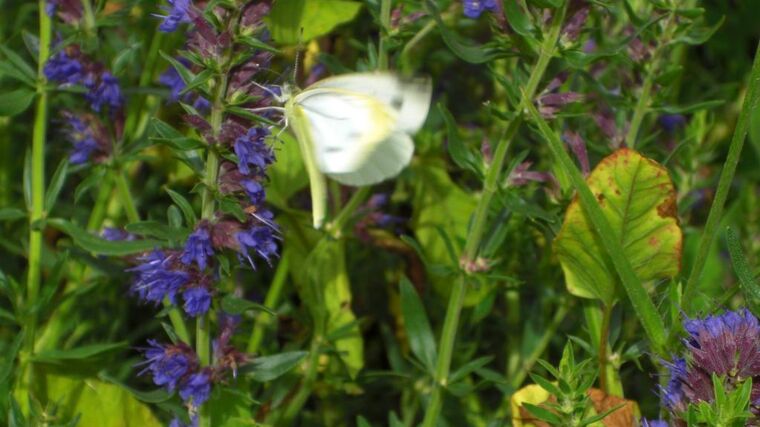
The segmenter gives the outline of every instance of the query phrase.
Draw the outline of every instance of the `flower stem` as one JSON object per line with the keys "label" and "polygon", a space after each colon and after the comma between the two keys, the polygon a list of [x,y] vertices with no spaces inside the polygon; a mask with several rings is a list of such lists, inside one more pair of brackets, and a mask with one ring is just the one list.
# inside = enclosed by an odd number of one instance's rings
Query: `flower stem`
{"label": "flower stem", "polygon": [[598,352],[599,372],[599,385],[601,390],[610,395],[607,372],[608,364],[608,353],[609,332],[611,320],[612,309],[612,305],[604,305],[602,312],[602,323],[600,332]]}
{"label": "flower stem", "polygon": [[124,170],[116,170],[114,173],[114,178],[116,182],[116,186],[122,203],[124,207],[127,218],[130,223],[135,223],[140,221],[140,217],[135,205],[126,177]]}
{"label": "flower stem", "polygon": [[381,0],[380,9],[380,22],[381,26],[378,47],[378,70],[388,70],[388,54],[386,46],[386,39],[391,29],[390,26],[391,0]]}
{"label": "flower stem", "polygon": [[651,101],[653,86],[661,65],[665,59],[663,53],[664,49],[669,45],[675,30],[675,21],[673,12],[670,12],[668,20],[665,26],[664,34],[659,40],[658,45],[652,55],[652,59],[649,64],[646,76],[642,84],[641,92],[639,93],[638,98],[626,137],[625,143],[627,147],[634,148],[643,119],[648,111]]}
{"label": "flower stem", "polygon": [[94,11],[90,0],[80,0],[83,8],[83,20],[85,33],[89,36],[94,36],[95,32],[96,24]]}
{"label": "flower stem", "polygon": [[[567,1],[564,6],[558,9],[552,19],[550,27],[542,44],[539,56],[525,87],[517,115],[510,123],[494,154],[493,160],[486,173],[483,192],[475,211],[473,223],[465,247],[463,256],[466,263],[476,259],[487,224],[490,202],[497,189],[503,166],[513,138],[522,123],[522,111],[525,105],[530,105],[540,82],[555,50],[567,6]],[[455,281],[450,296],[439,346],[432,395],[423,422],[423,427],[432,427],[436,425],[443,401],[443,390],[447,385],[452,355],[460,317],[466,291],[466,275]]]}
{"label": "flower stem", "polygon": [[[279,261],[275,275],[271,283],[264,301],[264,306],[268,307],[273,309],[279,302],[287,277],[289,271],[290,261],[290,251],[285,251]],[[263,338],[265,329],[272,323],[272,318],[270,314],[266,313],[261,313],[257,315],[247,347],[247,353],[254,355],[257,353]]]}
{"label": "flower stem", "polygon": [[45,140],[47,128],[48,96],[45,85],[46,81],[43,69],[49,57],[52,28],[51,21],[45,10],[46,0],[39,0],[39,40],[38,63],[37,98],[33,128],[31,162],[31,210],[29,218],[29,247],[28,258],[27,291],[25,306],[29,314],[25,325],[24,348],[20,370],[20,381],[18,391],[26,401],[33,379],[33,370],[29,360],[34,352],[37,322],[37,316],[34,308],[37,303],[41,280],[42,230],[32,225],[44,218],[45,178]]}
{"label": "flower stem", "polygon": [[717,234],[723,210],[739,160],[750,122],[750,116],[757,106],[760,95],[760,45],[758,43],[748,83],[748,87],[739,116],[730,144],[728,154],[723,166],[714,200],[708,215],[704,232],[700,240],[693,266],[685,286],[682,300],[684,309],[687,314],[691,314],[691,306],[694,301],[696,289],[710,248]]}

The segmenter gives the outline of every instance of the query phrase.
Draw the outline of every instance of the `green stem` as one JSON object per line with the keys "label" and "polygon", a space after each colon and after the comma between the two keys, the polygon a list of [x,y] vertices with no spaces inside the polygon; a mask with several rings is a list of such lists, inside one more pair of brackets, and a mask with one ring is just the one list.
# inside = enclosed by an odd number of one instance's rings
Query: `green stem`
{"label": "green stem", "polygon": [[461,275],[459,279],[455,280],[451,292],[438,350],[439,354],[437,361],[432,394],[425,415],[423,422],[423,427],[433,427],[436,425],[438,416],[441,410],[443,401],[443,390],[448,386],[448,378],[456,335],[462,307],[467,289],[465,275]]}
{"label": "green stem", "polygon": [[544,331],[536,346],[521,365],[520,369],[512,378],[511,384],[514,389],[519,388],[537,361],[546,350],[546,349],[553,338],[556,331],[567,315],[572,305],[572,299],[562,303],[557,310],[551,322]]}
{"label": "green stem", "polygon": [[[278,264],[276,272],[264,301],[264,306],[274,309],[278,304],[288,275],[290,263],[290,251],[285,251]],[[257,353],[263,338],[265,330],[272,322],[272,316],[267,313],[260,313],[256,318],[248,344],[246,352],[253,355]]]}
{"label": "green stem", "polygon": [[43,68],[49,56],[52,30],[51,20],[45,11],[46,1],[39,0],[39,41],[38,64],[37,99],[33,128],[31,162],[31,210],[29,218],[29,242],[27,288],[25,307],[28,311],[28,320],[26,321],[24,351],[22,357],[19,393],[27,400],[26,394],[31,388],[33,371],[29,361],[34,352],[37,322],[37,315],[34,309],[38,300],[41,278],[42,236],[42,230],[31,227],[34,223],[44,218],[45,176],[45,140],[47,128],[48,96]]}
{"label": "green stem", "polygon": [[[443,399],[443,391],[446,386],[457,329],[466,290],[466,283],[464,277],[454,282],[444,322],[436,366],[435,382],[431,398],[423,422],[423,427],[435,427]],[[476,259],[487,224],[490,201],[498,188],[498,184],[510,145],[522,122],[522,114],[520,112],[509,125],[494,154],[493,161],[487,171],[482,195],[475,210],[473,224],[464,251],[465,266]],[[518,111],[522,111],[522,106],[530,104],[547,67],[554,53],[567,5],[565,4],[553,17],[549,30],[543,43],[536,63],[525,87]]]}
{"label": "green stem", "polygon": [[604,248],[609,256],[635,311],[639,318],[655,353],[663,357],[667,357],[665,350],[666,335],[663,321],[647,292],[636,275],[626,257],[621,242],[614,238],[616,234],[607,220],[594,195],[588,186],[583,176],[565,150],[563,144],[531,103],[525,106],[533,120],[538,126],[540,133],[548,143],[550,150],[564,172],[570,177],[577,191],[584,213],[591,223]]}
{"label": "green stem", "polygon": [[404,68],[404,71],[408,72],[411,71],[411,65],[409,59],[409,55],[411,54],[411,50],[428,34],[434,29],[436,25],[436,20],[430,19],[405,45],[400,55],[401,61],[400,59],[401,64]]}
{"label": "green stem", "polygon": [[95,35],[94,31],[96,26],[95,15],[90,0],[80,0],[83,8],[83,17],[84,27],[85,33],[89,36]]}
{"label": "green stem", "polygon": [[[155,74],[155,69],[157,65],[161,46],[164,38],[164,33],[159,31],[155,31],[152,38],[148,53],[139,80],[139,87],[142,88],[149,86]],[[124,141],[133,141],[141,137],[140,132],[136,132],[143,117],[150,113],[144,109],[147,99],[153,95],[146,96],[138,95],[133,107],[127,116],[124,128]]]}
{"label": "green stem", "polygon": [[731,141],[728,154],[723,166],[714,200],[708,215],[704,232],[700,240],[693,266],[687,281],[682,299],[686,313],[691,314],[691,305],[694,301],[697,285],[705,264],[708,253],[717,234],[723,211],[739,160],[750,122],[750,116],[757,106],[760,89],[760,44],[758,44],[750,74],[747,92],[745,96],[740,114]]}
{"label": "green stem", "polygon": [[378,47],[378,70],[388,70],[388,55],[386,45],[386,39],[390,31],[391,0],[381,0],[380,11],[380,22],[381,26]]}
{"label": "green stem", "polygon": [[608,394],[610,393],[607,374],[608,362],[608,354],[609,330],[611,321],[612,307],[611,305],[604,305],[602,312],[602,323],[600,331],[600,337],[598,351],[599,375],[599,381],[600,389]]}
{"label": "green stem", "polygon": [[[214,146],[209,143],[205,167],[204,185],[201,197],[202,201],[201,214],[203,220],[210,220],[214,218],[216,208],[215,199],[215,194],[219,169],[219,158]],[[196,352],[201,366],[207,366],[211,364],[209,318],[208,312],[197,319],[196,332]],[[228,80],[228,75],[225,71],[221,76],[213,101],[210,117],[210,123],[215,138],[219,134],[223,120],[224,102],[226,96]],[[211,421],[208,405],[203,405],[200,410],[199,427],[210,427]]]}
{"label": "green stem", "polygon": [[309,354],[309,358],[305,367],[306,371],[300,389],[288,405],[281,418],[275,418],[273,425],[280,425],[287,426],[292,425],[292,421],[298,414],[308,399],[310,395],[318,374],[319,360],[321,354],[320,350],[323,340],[323,327],[319,327],[320,331],[316,331],[311,343]]}
{"label": "green stem", "polygon": [[372,187],[366,186],[368,187],[361,187],[357,190],[354,193],[332,223],[326,227],[327,231],[336,239],[342,237],[345,230],[344,230],[348,222],[356,210],[364,201],[370,193]]}
{"label": "green stem", "polygon": [[651,61],[649,63],[647,73],[642,85],[626,137],[625,144],[631,148],[635,147],[636,142],[641,125],[650,105],[652,96],[652,89],[661,65],[664,60],[663,50],[668,46],[675,30],[674,20],[674,15],[671,11],[663,35],[659,40],[659,44],[653,52]]}
{"label": "green stem", "polygon": [[140,217],[135,205],[126,177],[124,170],[116,170],[114,173],[114,178],[116,182],[116,186],[126,213],[127,218],[130,223],[135,223],[140,221]]}

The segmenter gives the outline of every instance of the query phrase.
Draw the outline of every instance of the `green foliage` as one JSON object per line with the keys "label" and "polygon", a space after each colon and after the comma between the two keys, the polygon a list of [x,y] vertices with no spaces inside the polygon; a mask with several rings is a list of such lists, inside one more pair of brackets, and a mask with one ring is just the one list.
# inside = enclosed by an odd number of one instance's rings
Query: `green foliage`
{"label": "green foliage", "polygon": [[329,33],[337,26],[353,20],[361,9],[362,4],[356,1],[336,0],[284,0],[275,2],[268,18],[273,40],[279,44],[290,44],[305,43],[315,38]]}
{"label": "green foliage", "polygon": [[701,402],[690,404],[685,415],[688,427],[710,426],[721,427],[742,427],[753,415],[750,409],[750,397],[752,389],[752,379],[748,378],[740,384],[727,390],[722,378],[715,374],[711,375],[715,399],[714,402]]}

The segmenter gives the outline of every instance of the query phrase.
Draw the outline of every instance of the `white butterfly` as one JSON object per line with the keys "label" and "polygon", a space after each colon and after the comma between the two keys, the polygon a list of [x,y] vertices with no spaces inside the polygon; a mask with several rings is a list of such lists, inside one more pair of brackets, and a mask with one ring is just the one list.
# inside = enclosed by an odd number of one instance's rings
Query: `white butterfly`
{"label": "white butterfly", "polygon": [[284,111],[287,123],[293,130],[298,141],[310,180],[314,226],[319,229],[324,221],[326,210],[326,193],[325,175],[345,185],[366,186],[394,177],[410,162],[414,149],[414,144],[411,137],[424,123],[429,110],[432,88],[430,78],[406,78],[387,72],[355,73],[324,79],[293,95],[287,87],[283,88],[283,96],[279,99],[285,103]]}

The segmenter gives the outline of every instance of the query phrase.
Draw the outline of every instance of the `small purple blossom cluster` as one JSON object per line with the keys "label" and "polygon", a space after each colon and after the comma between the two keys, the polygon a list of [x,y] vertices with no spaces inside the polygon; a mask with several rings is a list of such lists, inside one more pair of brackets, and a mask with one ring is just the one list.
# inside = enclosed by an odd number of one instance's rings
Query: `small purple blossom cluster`
{"label": "small purple blossom cluster", "polygon": [[70,45],[53,55],[46,63],[44,69],[44,74],[49,81],[56,82],[63,85],[80,85],[88,89],[85,98],[90,104],[90,108],[96,112],[100,112],[107,106],[112,114],[121,109],[124,103],[124,99],[117,79],[107,70],[101,64],[90,61],[80,50],[77,45]]}
{"label": "small purple blossom cluster", "polygon": [[466,17],[470,18],[475,19],[479,18],[482,13],[487,10],[492,12],[498,10],[497,0],[463,0],[463,12]]}
{"label": "small purple blossom cluster", "polygon": [[170,392],[178,391],[180,397],[191,409],[191,416],[195,415],[196,409],[210,398],[213,384],[224,380],[229,372],[236,378],[238,367],[247,362],[248,358],[229,344],[229,340],[232,335],[237,324],[237,318],[224,316],[222,320],[223,325],[219,336],[214,342],[214,356],[213,363],[208,366],[201,366],[198,357],[192,348],[185,343],[163,344],[153,340],[148,340],[149,347],[142,349],[146,360],[140,364],[146,366],[139,374],[150,372],[154,383]]}
{"label": "small purple blossom cluster", "polygon": [[712,382],[712,374],[722,378],[727,390],[731,390],[748,379],[752,379],[752,386],[750,407],[755,416],[760,415],[760,321],[747,309],[737,311],[728,311],[720,315],[715,315],[700,319],[686,319],[684,326],[689,335],[683,340],[686,351],[685,356],[666,363],[670,373],[670,379],[666,387],[661,388],[661,398],[665,407],[671,414],[674,420],[681,420],[690,403],[713,402],[715,397]]}

